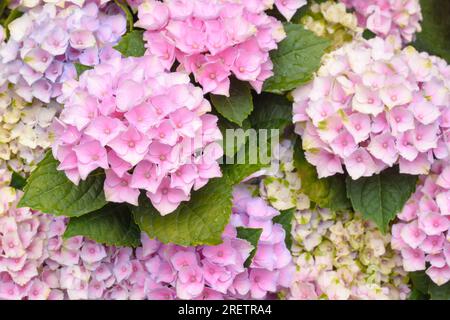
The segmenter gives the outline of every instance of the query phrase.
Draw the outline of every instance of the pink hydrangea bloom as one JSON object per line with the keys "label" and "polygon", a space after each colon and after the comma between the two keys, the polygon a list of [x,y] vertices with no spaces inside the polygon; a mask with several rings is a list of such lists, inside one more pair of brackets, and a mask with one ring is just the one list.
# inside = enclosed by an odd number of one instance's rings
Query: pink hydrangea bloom
{"label": "pink hydrangea bloom", "polygon": [[406,271],[412,271],[425,270],[429,277],[438,285],[442,285],[450,281],[450,183],[450,163],[446,160],[437,162],[432,166],[431,173],[427,176],[422,176],[415,192],[398,215],[400,221],[393,226],[392,247],[400,251],[403,259],[403,266]]}
{"label": "pink hydrangea bloom", "polygon": [[209,102],[204,99],[202,90],[191,84],[187,74],[166,72],[156,57],[150,56],[122,59],[116,51],[109,61],[98,65],[92,70],[85,71],[78,81],[72,80],[65,83],[63,89],[65,107],[60,116],[54,123],[56,138],[52,149],[54,156],[61,162],[59,169],[65,171],[69,179],[76,183],[87,178],[90,173],[99,168],[106,172],[104,187],[106,199],[113,202],[127,202],[134,205],[138,204],[139,190],[144,190],[155,208],[163,215],[173,212],[181,202],[189,200],[191,190],[196,190],[204,186],[210,178],[222,176],[217,160],[223,154],[222,148],[217,142],[221,137],[216,117],[208,114],[211,108]]}
{"label": "pink hydrangea bloom", "polygon": [[79,63],[90,66],[98,64],[100,57],[106,55],[126,31],[126,19],[120,9],[112,2],[99,7],[104,1],[100,4],[95,1],[86,1],[83,6],[66,1],[66,7],[57,6],[52,3],[37,6],[27,11],[20,17],[12,21],[9,25],[10,37],[7,42],[0,44],[0,85],[7,82],[14,84],[16,93],[29,103],[35,98],[45,103],[61,95],[61,89],[62,83],[69,79],[76,77],[76,70],[73,63]]}
{"label": "pink hydrangea bloom", "polygon": [[355,10],[358,20],[360,26],[368,29],[383,38],[392,35],[398,37],[405,43],[413,41],[416,32],[421,32],[421,27],[422,15],[419,0],[341,0],[347,7]]}
{"label": "pink hydrangea bloom", "polygon": [[18,8],[23,11],[47,4],[47,3],[54,4],[59,7],[63,7],[72,5],[76,5],[80,7],[88,3],[95,3],[99,5],[102,5],[112,0],[10,0],[9,5],[8,3],[9,8],[13,9]]}
{"label": "pink hydrangea bloom", "polygon": [[[273,297],[278,291],[289,287],[293,277],[293,266],[289,252],[285,245],[283,232],[281,226],[271,222],[272,217],[280,213],[258,198],[253,198],[246,189],[236,189],[232,220],[223,233],[223,243],[216,246],[183,247],[171,244],[163,244],[142,234],[141,245],[137,249],[105,246],[79,236],[63,240],[67,219],[60,217],[54,217],[26,209],[15,209],[18,194],[11,188],[0,188],[0,299],[134,299],[260,299]],[[236,226],[251,227],[257,224],[263,228],[265,234],[259,241],[255,259],[250,267],[245,267],[244,263],[254,247],[245,240],[237,238]],[[257,208],[265,215],[255,215]]]}
{"label": "pink hydrangea bloom", "polygon": [[317,167],[319,177],[324,177],[343,172],[343,164],[353,180],[365,176],[370,176],[398,163],[400,167],[400,172],[410,174],[427,174],[434,159],[442,159],[447,157],[449,153],[448,145],[450,105],[450,68],[443,59],[419,52],[410,46],[399,52],[392,42],[378,38],[367,41],[363,40],[351,43],[327,55],[315,79],[309,84],[294,91],[294,119],[296,130],[302,137],[307,160]]}
{"label": "pink hydrangea bloom", "polygon": [[[258,0],[236,2],[231,0],[221,1],[192,0],[174,1],[163,1],[145,0],[138,8],[138,19],[136,26],[147,30],[144,35],[147,45],[147,54],[154,55],[160,58],[167,69],[171,68],[177,60],[180,65],[179,69],[193,74],[196,80],[202,87],[205,93],[210,92],[216,94],[229,96],[230,76],[234,75],[237,79],[249,82],[256,91],[260,92],[264,81],[272,75],[272,63],[269,56],[269,51],[277,48],[277,43],[281,41],[285,36],[281,22],[263,12],[272,7],[274,0],[264,1]],[[307,2],[303,0],[285,0],[275,1],[275,5],[286,18],[290,19],[297,9]]]}

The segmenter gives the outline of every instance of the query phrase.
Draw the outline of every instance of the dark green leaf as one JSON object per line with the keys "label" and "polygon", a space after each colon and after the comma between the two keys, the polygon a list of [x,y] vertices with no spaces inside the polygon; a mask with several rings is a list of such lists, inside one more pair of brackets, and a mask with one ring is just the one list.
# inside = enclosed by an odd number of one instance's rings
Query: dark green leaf
{"label": "dark green leaf", "polygon": [[382,171],[380,174],[369,177],[363,177],[357,180],[353,180],[348,176],[346,183],[348,196],[352,203],[354,210],[361,213],[366,219],[370,219],[375,222],[383,233],[387,232],[389,228],[389,224],[402,209],[404,205],[416,188],[417,177],[412,175],[402,174],[398,173],[398,168],[394,167]]}
{"label": "dark green leaf", "polygon": [[138,226],[134,223],[131,211],[126,204],[120,204],[110,203],[98,210],[79,217],[72,217],[65,232],[64,237],[69,238],[75,236],[83,236],[102,244],[117,246],[126,246],[137,247],[140,243],[140,231]]}
{"label": "dark green leaf", "polygon": [[447,283],[440,286],[437,285],[433,282],[431,282],[429,288],[429,293],[432,301],[433,300],[450,300],[450,282],[447,282]]}
{"label": "dark green leaf", "polygon": [[267,163],[263,162],[261,158],[260,149],[256,148],[251,148],[248,143],[242,147],[232,160],[228,158],[226,165],[223,165],[222,168],[223,178],[226,183],[232,186],[239,183],[244,179],[248,177],[255,172],[261,169],[270,165],[270,154],[266,156]]}
{"label": "dark green leaf", "polygon": [[117,50],[125,57],[131,57],[129,56],[138,57],[143,56],[145,52],[145,48],[143,36],[143,30],[135,30],[124,35],[119,43],[119,44],[114,47]]}
{"label": "dark green leaf", "polygon": [[[225,156],[230,158],[234,156],[239,150],[247,141],[248,136],[245,130],[250,129],[250,123],[248,119],[244,120],[242,124],[242,128],[235,124],[229,121],[222,116],[217,114],[219,119],[218,122],[218,126],[221,132],[223,137],[222,144],[224,151]],[[243,136],[237,135],[239,129]]]}
{"label": "dark green leaf", "polygon": [[246,240],[247,241],[254,247],[249,256],[246,260],[244,264],[244,266],[248,268],[250,266],[255,255],[257,250],[259,240],[262,233],[263,229],[259,228],[253,228],[237,227],[237,238]]}
{"label": "dark green leaf", "polygon": [[319,68],[322,57],[330,43],[328,40],[318,37],[312,32],[304,29],[304,27],[298,24],[285,23],[285,28],[287,36],[279,45],[278,49],[271,52],[271,58],[274,65],[274,75],[264,82],[264,91],[275,93],[282,93],[293,89],[311,80],[314,72]]}
{"label": "dark green leaf", "polygon": [[423,16],[423,21],[421,24],[422,28],[422,32],[418,33],[414,45],[418,50],[425,51],[431,54],[437,55],[445,59],[450,64],[450,1],[446,0],[445,1],[439,0],[421,0],[420,2]]}
{"label": "dark green leaf", "polygon": [[412,290],[408,298],[408,300],[429,300],[429,295],[427,294],[425,294],[416,289],[412,289]]}
{"label": "dark green leaf", "polygon": [[254,97],[254,111],[249,118],[253,128],[258,129],[278,129],[281,131],[285,129],[288,125],[292,124],[292,104],[286,97],[269,93],[263,93]]}
{"label": "dark green leaf", "polygon": [[143,195],[140,197],[139,206],[132,209],[135,221],[139,226],[141,230],[146,232],[150,238],[156,238],[164,243],[172,243],[184,246],[209,245],[216,245],[221,243],[221,237],[225,227],[228,223],[231,212],[232,200],[232,189],[231,185],[224,183],[224,179],[215,178],[209,181],[208,184],[199,190],[192,193],[190,201],[181,203],[179,207],[173,212],[165,216],[161,216],[159,212],[152,206],[149,199]]}
{"label": "dark green leaf", "polygon": [[13,172],[10,184],[10,186],[18,190],[23,190],[23,189],[26,184],[26,179],[17,173],[15,172]]}
{"label": "dark green leaf", "polygon": [[426,275],[425,271],[421,271],[417,272],[412,272],[408,274],[411,280],[412,284],[413,291],[416,291],[410,299],[417,297],[419,297],[423,299],[427,299],[428,295],[432,300],[450,300],[450,281],[440,286],[436,284]]}
{"label": "dark green leaf", "polygon": [[295,209],[296,208],[291,208],[293,209],[283,210],[285,211],[280,211],[280,215],[277,216],[273,218],[273,222],[281,225],[285,231],[285,239],[286,247],[290,250],[291,250],[292,244],[292,238],[291,234],[292,230],[292,223],[294,215]]}
{"label": "dark green leaf", "polygon": [[366,29],[365,29],[362,35],[364,39],[368,40],[373,38],[376,37],[376,34],[371,31],[372,30]]}
{"label": "dark green leaf", "polygon": [[215,109],[224,117],[228,120],[240,126],[242,126],[243,121],[248,117],[253,110],[253,104],[251,92],[249,87],[247,83],[233,79],[232,79],[229,93],[230,93],[229,97],[221,95],[210,95],[212,104],[213,104]]}
{"label": "dark green leaf", "polygon": [[322,208],[328,208],[335,211],[349,209],[351,205],[347,197],[345,181],[345,176],[338,174],[330,177],[319,179],[317,173],[316,168],[307,161],[303,152],[301,140],[297,139],[296,145],[294,147],[294,164],[301,179],[302,183],[302,192],[306,194],[310,199],[312,201]]}
{"label": "dark green leaf", "polygon": [[74,185],[66,176],[64,172],[57,170],[58,161],[54,159],[51,152],[49,151],[28,179],[24,190],[24,194],[19,203],[19,207],[27,207],[50,214],[67,216],[71,217],[78,216],[94,211],[103,207],[106,203],[103,188],[104,174],[96,171],[91,174],[86,180],[80,182],[78,186]]}

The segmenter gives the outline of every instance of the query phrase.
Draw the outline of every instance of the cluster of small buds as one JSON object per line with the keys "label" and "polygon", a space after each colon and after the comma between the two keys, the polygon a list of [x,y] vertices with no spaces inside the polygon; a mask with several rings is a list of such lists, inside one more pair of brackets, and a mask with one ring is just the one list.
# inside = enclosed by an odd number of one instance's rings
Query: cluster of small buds
{"label": "cluster of small buds", "polygon": [[10,90],[6,84],[0,87],[0,166],[4,166],[16,172],[29,173],[42,158],[46,149],[51,146],[51,137],[50,126],[53,119],[59,110],[59,106],[53,102],[46,105],[36,100],[31,103],[26,102],[14,92],[14,86]]}
{"label": "cluster of small buds", "polygon": [[66,7],[58,7],[51,3],[36,7],[26,12],[20,17],[12,21],[8,26],[10,36],[8,40],[0,46],[0,85],[10,82],[14,84],[16,93],[28,102],[35,98],[47,103],[53,98],[58,97],[61,93],[62,83],[69,79],[76,77],[76,70],[73,63],[79,63],[90,66],[97,65],[104,48],[108,49],[117,42],[126,30],[126,19],[118,7],[112,3],[100,8],[95,1],[88,1],[82,8],[77,5],[70,5]]}
{"label": "cluster of small buds", "polygon": [[318,36],[327,38],[332,41],[332,48],[338,48],[344,44],[362,36],[363,29],[358,26],[356,15],[350,12],[346,12],[346,8],[344,4],[333,0],[329,0],[324,2],[318,3],[313,2],[310,7],[310,10],[300,19],[300,23],[304,25],[305,28],[313,32]]}
{"label": "cluster of small buds", "polygon": [[420,182],[415,192],[398,215],[400,221],[392,226],[392,247],[400,251],[403,259],[403,266],[406,271],[412,272],[426,269],[426,274],[438,285],[442,285],[450,281],[450,165],[448,161],[435,162],[429,175],[420,177]]}
{"label": "cluster of small buds", "polygon": [[435,158],[442,159],[449,155],[448,137],[450,133],[450,68],[444,60],[426,53],[420,53],[410,46],[398,52],[397,45],[380,38],[368,40],[355,41],[325,56],[324,63],[311,83],[294,91],[294,115],[293,119],[296,124],[296,132],[302,136],[306,159],[316,167],[320,178],[343,172],[343,163],[350,176],[354,179],[364,176],[370,176],[398,163],[401,173],[414,174],[427,174]]}
{"label": "cluster of small buds", "polygon": [[404,43],[408,43],[414,40],[416,32],[420,32],[421,28],[422,14],[419,0],[339,0],[349,8],[354,10],[358,18],[358,22],[361,27],[368,29],[377,35],[384,38],[388,36],[394,36],[400,41]]}
{"label": "cluster of small buds", "polygon": [[275,209],[283,211],[293,208],[300,210],[308,209],[310,206],[310,201],[308,197],[302,193],[301,186],[301,180],[293,164],[294,143],[290,140],[284,140],[272,150],[273,159],[272,164],[269,170],[266,170],[261,174],[265,176],[260,181],[260,186],[259,191],[261,196],[269,202]]}
{"label": "cluster of small buds", "polygon": [[359,299],[406,299],[409,295],[408,279],[407,274],[403,269],[400,255],[390,248],[390,236],[382,234],[372,222],[362,220],[360,216],[349,212],[339,213],[333,213],[325,209],[296,211],[292,233],[294,244],[292,250],[293,257],[297,270],[294,281],[287,296],[290,299],[329,299],[336,300]]}
{"label": "cluster of small buds", "polygon": [[[0,190],[0,253],[0,299],[218,299],[258,299],[273,298],[278,290],[287,289],[292,282],[294,270],[291,256],[284,243],[285,233],[280,224],[275,224],[270,220],[279,213],[260,198],[252,197],[247,190],[242,188],[235,191],[235,205],[230,223],[223,234],[223,244],[214,246],[183,247],[170,244],[163,244],[142,234],[141,239],[142,245],[136,249],[105,246],[79,236],[63,240],[67,222],[64,217],[53,217],[26,209],[15,209],[16,195],[15,190],[8,188]],[[243,266],[254,247],[248,242],[237,238],[236,226],[263,228],[263,232],[258,244],[256,254],[250,267]]]}
{"label": "cluster of small buds", "polygon": [[[166,68],[170,69],[177,60],[180,65],[179,69],[194,75],[195,79],[202,87],[205,93],[209,92],[220,95],[229,96],[230,76],[234,75],[239,80],[249,82],[256,91],[260,93],[264,81],[272,75],[273,66],[269,56],[269,51],[277,48],[277,44],[286,36],[281,22],[264,12],[273,6],[274,0],[265,1],[261,0],[241,1],[226,0],[222,1],[192,0],[166,0],[162,2],[151,0],[145,0],[138,8],[138,21],[135,25],[147,30],[143,36],[146,41],[147,53],[159,57],[164,63]],[[290,19],[298,8],[306,4],[306,0],[281,0],[275,2],[278,9],[286,18]]]}
{"label": "cluster of small buds", "polygon": [[140,189],[145,190],[154,207],[163,215],[173,212],[181,202],[189,200],[191,189],[199,190],[212,178],[222,176],[217,160],[223,153],[222,147],[216,142],[223,138],[217,126],[217,117],[208,113],[211,109],[209,102],[204,98],[202,90],[192,84],[187,74],[166,72],[156,57],[150,56],[122,59],[116,51],[116,56],[111,56],[109,62],[97,65],[94,69],[86,71],[81,75],[79,81],[73,80],[64,83],[65,108],[53,126],[56,136],[55,142],[52,148],[54,157],[60,161],[59,170],[64,170],[69,179],[77,185],[80,179],[84,180],[93,171],[98,168],[104,169],[106,173],[104,188],[107,201],[126,202],[137,206]]}

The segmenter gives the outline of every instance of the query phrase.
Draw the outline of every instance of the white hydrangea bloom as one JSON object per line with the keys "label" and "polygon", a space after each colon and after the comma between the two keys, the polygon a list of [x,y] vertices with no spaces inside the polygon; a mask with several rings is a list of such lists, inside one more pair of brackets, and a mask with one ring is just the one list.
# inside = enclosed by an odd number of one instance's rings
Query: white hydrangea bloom
{"label": "white hydrangea bloom", "polygon": [[293,225],[292,234],[294,241],[292,251],[297,267],[297,272],[294,285],[288,295],[289,299],[335,299],[339,300],[356,299],[407,299],[409,292],[407,273],[403,270],[400,256],[390,248],[390,236],[382,234],[373,223],[363,220],[360,215],[349,212],[333,213],[326,209],[296,211]]}
{"label": "white hydrangea bloom", "polygon": [[265,177],[261,180],[260,187],[260,194],[269,201],[272,206],[278,210],[285,210],[293,208],[296,208],[300,210],[309,208],[310,204],[309,198],[300,191],[301,187],[301,180],[295,169],[293,161],[293,143],[289,140],[283,140],[272,152],[273,156],[272,165],[270,168],[264,171]]}
{"label": "white hydrangea bloom", "polygon": [[44,104],[36,100],[31,103],[25,102],[22,98],[15,94],[13,87],[9,88],[5,83],[0,89],[0,168],[27,173],[31,171],[34,167],[42,158],[45,150],[51,146],[51,134],[49,128],[54,117],[60,108],[58,104],[52,101],[48,104]]}

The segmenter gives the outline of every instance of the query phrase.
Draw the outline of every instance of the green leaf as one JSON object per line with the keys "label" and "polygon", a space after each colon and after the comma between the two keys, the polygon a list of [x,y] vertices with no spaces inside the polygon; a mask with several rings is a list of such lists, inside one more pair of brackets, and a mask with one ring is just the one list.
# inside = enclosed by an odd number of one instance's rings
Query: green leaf
{"label": "green leaf", "polygon": [[348,176],[346,183],[348,195],[355,211],[360,212],[365,218],[373,220],[384,234],[389,230],[389,224],[402,209],[404,205],[416,188],[417,177],[412,175],[402,174],[398,173],[398,168],[394,167],[382,171],[380,174],[369,177],[363,177],[357,180],[353,180]]}
{"label": "green leaf", "polygon": [[412,284],[413,291],[419,292],[417,293],[413,293],[410,299],[413,299],[417,297],[423,299],[427,299],[428,295],[432,300],[450,300],[450,282],[448,282],[440,286],[439,286],[432,281],[424,271],[410,272],[409,274]]}
{"label": "green leaf", "polygon": [[250,128],[250,123],[248,119],[244,120],[242,124],[242,128],[235,124],[229,121],[219,114],[215,114],[219,117],[218,126],[222,134],[223,138],[222,142],[222,146],[224,150],[224,156],[232,158],[247,141],[248,135],[246,134],[241,138],[239,138],[235,135],[236,131],[240,129],[244,131]]}
{"label": "green leaf", "polygon": [[420,2],[423,18],[423,22],[421,23],[422,31],[416,34],[416,39],[413,45],[419,50],[426,51],[431,54],[437,55],[445,59],[450,64],[450,1],[434,0],[421,0]]}
{"label": "green leaf", "polygon": [[440,286],[436,285],[435,283],[431,281],[430,284],[428,291],[432,300],[450,300],[450,282],[447,282],[447,283]]}
{"label": "green leaf", "polygon": [[79,63],[75,63],[74,65],[77,73],[78,78],[84,71],[89,70],[94,68],[91,66],[84,65]]}
{"label": "green leaf", "polygon": [[428,295],[423,293],[416,289],[412,289],[408,298],[408,300],[429,300],[429,296]]}
{"label": "green leaf", "polygon": [[376,34],[370,30],[368,29],[366,29],[364,30],[362,35],[364,39],[368,40],[373,38],[376,37]]}
{"label": "green leaf", "polygon": [[428,292],[430,282],[430,278],[426,275],[426,273],[422,271],[417,271],[419,272],[411,272],[408,274],[412,284],[412,287],[423,294],[427,294]]}
{"label": "green leaf", "polygon": [[268,93],[263,93],[254,97],[254,101],[255,109],[249,118],[253,128],[258,129],[279,129],[280,131],[284,130],[287,126],[292,124],[292,104],[286,97],[279,95]]}
{"label": "green leaf", "polygon": [[50,214],[67,216],[71,217],[78,216],[94,211],[103,207],[106,203],[103,189],[104,173],[94,172],[85,180],[80,182],[78,186],[74,185],[66,176],[64,172],[56,170],[59,162],[53,158],[51,151],[49,151],[28,179],[24,190],[24,194],[19,203],[19,207],[27,207]]}
{"label": "green leaf", "polygon": [[281,225],[285,231],[285,239],[286,247],[290,250],[291,250],[292,244],[292,238],[291,234],[292,230],[292,223],[294,215],[295,209],[296,208],[291,208],[293,209],[283,210],[285,211],[280,211],[280,215],[277,216],[273,218],[273,222]]}
{"label": "green leaf", "polygon": [[65,239],[75,236],[83,236],[102,244],[117,246],[126,246],[137,247],[140,243],[140,231],[138,226],[134,223],[131,211],[126,204],[120,204],[110,203],[98,210],[79,217],[74,217],[70,218],[69,223],[64,235]]}
{"label": "green leaf", "polygon": [[17,173],[15,172],[13,172],[10,184],[10,187],[12,187],[18,190],[23,190],[23,189],[26,184],[26,179]]}
{"label": "green leaf", "polygon": [[133,31],[134,25],[134,20],[133,15],[125,0],[125,2],[121,0],[114,0],[114,1],[118,7],[119,6],[125,14],[127,21],[128,32],[129,31]]}
{"label": "green leaf", "polygon": [[314,72],[319,68],[321,60],[326,48],[330,46],[330,42],[326,39],[318,37],[312,32],[304,29],[303,25],[287,23],[284,24],[287,36],[279,45],[278,49],[271,52],[271,59],[274,65],[274,75],[264,82],[264,91],[279,94],[293,89],[311,80]]}
{"label": "green leaf", "polygon": [[139,206],[132,208],[134,219],[142,231],[146,232],[150,238],[155,238],[164,243],[172,243],[184,246],[209,245],[216,245],[222,242],[221,235],[228,223],[231,212],[232,200],[232,189],[231,185],[224,183],[224,179],[215,178],[209,181],[208,184],[199,190],[192,193],[190,201],[182,202],[175,211],[165,216],[161,216],[159,212],[151,205],[150,200],[142,194],[139,200]]}
{"label": "green leaf", "polygon": [[11,10],[6,18],[3,22],[2,24],[4,28],[6,35],[6,39],[10,38],[9,37],[9,29],[8,27],[11,22],[20,17],[23,15],[23,12],[22,12],[16,8],[16,9]]}
{"label": "green leaf", "polygon": [[120,52],[124,57],[131,57],[129,56],[138,57],[143,56],[145,52],[145,48],[143,36],[143,30],[135,30],[130,32],[123,36],[121,40],[114,48]]}
{"label": "green leaf", "polygon": [[294,164],[301,179],[302,183],[302,192],[307,195],[310,199],[312,201],[322,208],[328,208],[335,211],[344,210],[350,208],[351,204],[347,197],[345,181],[345,177],[340,174],[325,178],[319,179],[317,173],[316,168],[307,161],[303,152],[301,140],[297,139],[294,149]]}
{"label": "green leaf", "polygon": [[249,256],[246,260],[244,264],[244,266],[248,268],[251,264],[254,257],[256,253],[259,240],[262,233],[263,229],[259,228],[253,228],[237,227],[237,238],[242,239],[247,241],[254,247]]}
{"label": "green leaf", "polygon": [[[262,163],[260,157],[259,153],[260,149],[256,148],[253,153],[256,154],[256,158],[251,157],[251,151],[250,153],[251,146],[247,143],[242,147],[232,160],[234,162],[228,162],[232,159],[227,159],[227,163],[227,164],[222,166],[222,170],[223,178],[224,182],[232,186],[239,183],[243,180],[261,169],[270,165],[270,157],[268,157],[269,163]],[[242,152],[242,158],[240,157]]]}
{"label": "green leaf", "polygon": [[253,104],[251,92],[249,86],[244,82],[232,79],[230,87],[230,93],[229,97],[221,95],[210,95],[211,101],[217,111],[224,117],[228,120],[240,126],[242,126],[243,121],[248,117],[253,110]]}

